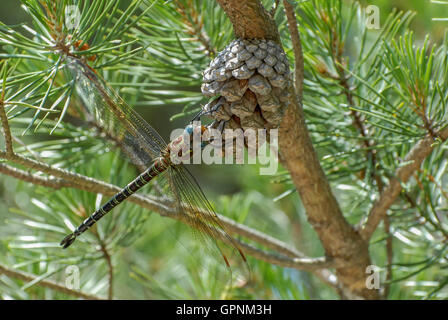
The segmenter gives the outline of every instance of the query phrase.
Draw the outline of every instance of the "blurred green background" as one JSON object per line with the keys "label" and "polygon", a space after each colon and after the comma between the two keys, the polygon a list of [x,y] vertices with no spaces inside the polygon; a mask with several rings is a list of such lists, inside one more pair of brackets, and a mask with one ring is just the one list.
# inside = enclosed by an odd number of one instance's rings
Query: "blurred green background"
{"label": "blurred green background", "polygon": [[[144,211],[127,202],[121,210],[125,216],[111,215],[105,218],[99,232],[106,232],[112,219],[125,219],[127,214],[141,224],[133,239],[125,239],[115,254],[115,297],[140,299],[151,298],[222,298],[222,290],[226,285],[226,272],[213,287],[209,285],[222,270],[220,263],[202,254],[200,244],[190,241],[194,237],[189,229],[172,221]],[[284,183],[285,174],[282,170],[278,176],[259,176],[259,165],[194,166],[193,171],[207,195],[220,213],[252,226],[285,242],[290,242],[309,256],[319,256],[323,254],[318,238],[307,222],[296,192],[283,199],[274,202],[275,197],[294,190],[289,182]],[[38,200],[42,197],[48,197],[53,203],[63,203],[86,212],[91,211],[95,203],[102,199],[86,193],[73,192],[71,198],[55,191],[38,188],[34,190],[25,184],[9,177],[0,176],[0,224],[8,225],[6,241],[0,242],[0,262],[7,262],[35,273],[49,272],[49,267],[38,262],[50,258],[20,242],[8,241],[8,236],[22,233],[19,222],[15,223],[14,213],[25,217],[34,210],[40,210],[47,213],[50,220],[52,211]],[[256,275],[258,281],[255,287],[231,293],[237,298],[295,299],[318,298],[337,298],[337,294],[306,272],[281,268],[250,259],[250,263],[257,267]],[[363,5],[376,5],[380,7],[381,18],[385,19],[392,9],[414,10],[417,14],[411,26],[420,41],[428,33],[435,42],[441,40],[448,25],[448,21],[433,22],[431,18],[448,17],[448,7],[421,0],[361,1]],[[83,290],[104,295],[107,287],[107,265],[87,249],[88,243],[81,243],[78,252],[84,249],[88,252],[81,263],[77,260],[70,261],[61,253],[55,263],[79,263],[85,268],[81,273],[89,277],[83,279]],[[172,128],[182,128],[190,119],[184,117],[171,121],[172,117],[180,112],[182,107],[174,104],[154,107],[139,105],[135,108],[167,141]],[[117,155],[106,153],[90,160],[105,172],[94,172],[86,166],[84,174],[102,177],[106,181],[119,185],[124,185],[135,176],[135,170],[117,160]],[[0,6],[0,20],[6,24],[16,24],[26,22],[28,18],[16,0],[2,0]],[[57,294],[36,289],[22,295],[22,299],[43,298],[61,298]],[[397,285],[392,294],[393,298],[414,298],[414,289],[407,290]],[[25,250],[19,262],[8,258],[8,254],[17,249]],[[377,261],[384,261],[384,253],[376,252]],[[101,261],[97,264],[89,264],[89,259]],[[63,279],[63,275],[56,274],[58,280]],[[128,247],[127,241],[136,243]],[[192,89],[199,93],[200,87]],[[86,203],[92,206],[83,207]]]}

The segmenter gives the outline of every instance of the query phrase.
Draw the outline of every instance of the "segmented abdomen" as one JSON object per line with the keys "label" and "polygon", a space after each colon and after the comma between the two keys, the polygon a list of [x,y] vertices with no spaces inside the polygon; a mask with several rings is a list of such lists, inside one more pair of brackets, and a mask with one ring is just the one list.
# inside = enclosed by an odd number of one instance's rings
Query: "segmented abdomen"
{"label": "segmented abdomen", "polygon": [[141,174],[131,182],[121,191],[114,196],[106,203],[100,208],[96,211],[88,218],[73,232],[75,236],[78,236],[84,232],[88,229],[106,214],[119,204],[129,197],[149,182],[158,175],[163,172],[168,168],[168,163],[162,158],[160,158],[155,161],[151,167]]}

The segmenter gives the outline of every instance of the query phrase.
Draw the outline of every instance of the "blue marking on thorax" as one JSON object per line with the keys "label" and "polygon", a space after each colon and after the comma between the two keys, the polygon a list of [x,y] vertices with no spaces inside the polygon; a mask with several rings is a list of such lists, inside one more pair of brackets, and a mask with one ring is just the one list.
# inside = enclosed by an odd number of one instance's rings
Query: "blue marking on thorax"
{"label": "blue marking on thorax", "polygon": [[189,124],[189,125],[185,127],[184,132],[189,135],[192,135],[194,130],[193,125]]}
{"label": "blue marking on thorax", "polygon": [[[184,133],[189,135],[189,136],[193,135],[194,130],[194,126],[191,124],[190,124],[186,126],[184,130]],[[201,141],[201,149],[204,149],[208,143],[209,142]]]}

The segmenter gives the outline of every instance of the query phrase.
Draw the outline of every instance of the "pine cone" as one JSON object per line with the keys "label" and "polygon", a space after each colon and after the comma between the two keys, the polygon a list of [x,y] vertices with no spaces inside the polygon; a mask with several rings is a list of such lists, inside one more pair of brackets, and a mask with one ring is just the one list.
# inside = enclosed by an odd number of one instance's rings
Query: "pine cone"
{"label": "pine cone", "polygon": [[282,48],[272,40],[258,39],[237,39],[232,42],[211,61],[209,68],[204,71],[203,78],[202,93],[208,97],[215,97],[204,108],[205,113],[218,121],[226,121],[226,127],[238,127],[244,129],[275,128],[279,126],[289,99],[287,87],[291,85],[291,77],[288,60]]}

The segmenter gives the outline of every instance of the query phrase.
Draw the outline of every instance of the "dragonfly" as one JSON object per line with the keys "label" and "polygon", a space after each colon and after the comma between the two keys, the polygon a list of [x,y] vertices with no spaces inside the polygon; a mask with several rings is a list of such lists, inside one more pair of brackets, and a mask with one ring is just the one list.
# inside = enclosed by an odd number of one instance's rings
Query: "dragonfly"
{"label": "dragonfly", "polygon": [[[181,214],[188,224],[197,229],[196,233],[206,246],[215,246],[225,262],[226,266],[230,268],[230,261],[216,240],[221,239],[232,251],[240,256],[243,262],[247,267],[247,259],[235,240],[228,233],[195,178],[180,160],[191,154],[193,150],[191,141],[195,133],[205,137],[210,127],[189,124],[181,135],[167,144],[155,130],[118,95],[92,68],[79,58],[67,56],[66,65],[69,75],[73,79],[76,90],[84,105],[83,112],[87,112],[91,121],[108,134],[114,137],[113,140],[124,146],[128,153],[134,153],[145,162],[146,169],[93,213],[61,241],[60,245],[65,249],[72,245],[74,241],[107,214],[133,194],[156,178],[160,179],[164,178],[169,191],[174,200],[177,211]],[[202,142],[200,149],[205,146],[207,142]]]}

